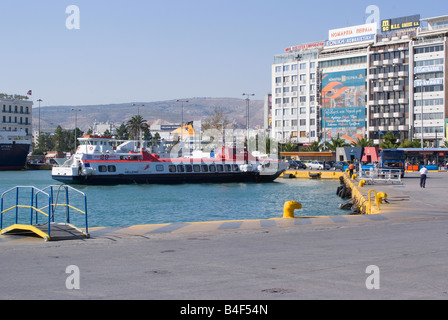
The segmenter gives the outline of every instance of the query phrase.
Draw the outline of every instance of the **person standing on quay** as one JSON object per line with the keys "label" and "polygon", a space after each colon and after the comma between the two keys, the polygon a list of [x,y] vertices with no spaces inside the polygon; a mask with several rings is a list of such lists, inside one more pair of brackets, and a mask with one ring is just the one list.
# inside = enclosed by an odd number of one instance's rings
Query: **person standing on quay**
{"label": "person standing on quay", "polygon": [[426,181],[428,170],[424,164],[422,168],[420,171],[420,186],[421,188],[425,188]]}

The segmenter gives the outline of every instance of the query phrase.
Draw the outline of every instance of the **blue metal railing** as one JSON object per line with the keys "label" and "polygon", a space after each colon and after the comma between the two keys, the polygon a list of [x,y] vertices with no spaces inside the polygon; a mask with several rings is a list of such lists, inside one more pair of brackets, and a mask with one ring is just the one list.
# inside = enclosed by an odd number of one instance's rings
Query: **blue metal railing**
{"label": "blue metal railing", "polygon": [[[87,195],[86,194],[70,186],[64,185],[54,185],[41,189],[30,186],[17,186],[6,191],[1,194],[0,215],[0,230],[3,230],[3,226],[4,214],[15,209],[15,224],[19,224],[19,214],[21,213],[21,209],[30,209],[30,221],[29,225],[33,226],[39,224],[39,214],[44,215],[48,225],[48,236],[50,236],[51,231],[50,227],[52,222],[55,223],[55,215],[57,207],[66,207],[66,212],[65,223],[70,224],[71,218],[70,216],[73,211],[84,214],[85,222],[85,231],[88,235]],[[72,206],[70,192],[73,192],[81,196],[82,200],[83,210],[73,205]],[[13,193],[15,191],[15,204],[4,210],[5,203],[6,205],[5,197]],[[22,204],[27,199],[22,196],[23,190],[27,190],[30,193],[29,204]],[[59,203],[61,191],[65,194],[65,203]],[[43,197],[44,207],[39,208],[39,202],[42,203],[42,198]]]}

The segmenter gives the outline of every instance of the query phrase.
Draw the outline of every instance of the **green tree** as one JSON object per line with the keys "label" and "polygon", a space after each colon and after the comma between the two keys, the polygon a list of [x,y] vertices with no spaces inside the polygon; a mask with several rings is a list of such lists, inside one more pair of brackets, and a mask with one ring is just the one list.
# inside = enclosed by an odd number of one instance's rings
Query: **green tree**
{"label": "green tree", "polygon": [[52,151],[54,147],[53,142],[52,136],[48,133],[41,133],[38,138],[37,143],[37,147],[33,150],[33,155],[43,155],[45,152]]}
{"label": "green tree", "polygon": [[399,148],[420,148],[421,146],[421,142],[418,140],[411,141],[409,140],[405,140],[399,144]]}
{"label": "green tree", "polygon": [[398,147],[397,140],[397,139],[391,131],[384,135],[381,143],[380,146],[381,149],[395,149]]}
{"label": "green tree", "polygon": [[129,139],[129,135],[128,130],[125,124],[123,123],[117,128],[116,133],[116,139],[121,140],[127,140]]}
{"label": "green tree", "polygon": [[69,131],[63,130],[61,126],[58,126],[53,137],[53,145],[55,150],[53,151],[62,152],[66,152],[70,150],[70,135]]}
{"label": "green tree", "polygon": [[318,151],[322,150],[322,149],[324,145],[317,141],[315,141],[310,145],[303,148],[303,149],[301,150],[310,152],[313,151]]}
{"label": "green tree", "polygon": [[285,152],[289,152],[298,151],[298,144],[289,142],[289,143],[284,144],[282,147],[283,151]]}
{"label": "green tree", "polygon": [[350,146],[345,139],[339,138],[339,137],[337,138],[331,138],[330,141],[326,142],[326,147],[331,151],[336,151],[337,148],[342,147],[346,147]]}
{"label": "green tree", "polygon": [[357,147],[373,147],[374,145],[372,140],[365,138],[359,139],[358,137],[357,141],[352,141],[351,144],[352,146]]}
{"label": "green tree", "polygon": [[149,130],[149,127],[147,121],[143,119],[144,118],[140,115],[136,115],[129,120],[126,125],[128,130],[129,136],[132,139],[139,139],[139,135],[143,135],[145,131],[145,130]]}

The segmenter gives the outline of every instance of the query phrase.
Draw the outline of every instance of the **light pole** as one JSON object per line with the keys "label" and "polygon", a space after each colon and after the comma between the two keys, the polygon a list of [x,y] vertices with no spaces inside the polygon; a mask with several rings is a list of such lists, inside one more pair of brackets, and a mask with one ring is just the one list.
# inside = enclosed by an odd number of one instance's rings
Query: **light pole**
{"label": "light pole", "polygon": [[74,136],[75,144],[75,149],[74,153],[76,153],[77,147],[77,112],[82,110],[78,109],[72,109],[70,110],[75,111],[75,138]]}
{"label": "light pole", "polygon": [[42,101],[44,100],[40,99],[36,101],[40,102],[39,103],[38,119],[39,120],[38,123],[38,138],[40,135],[41,130],[40,123],[40,114],[41,102],[44,102]]}
{"label": "light pole", "polygon": [[246,143],[248,147],[249,139],[249,112],[250,96],[255,96],[255,94],[249,94],[243,93],[242,96],[247,96],[246,101]]}
{"label": "light pole", "polygon": [[183,119],[184,107],[184,103],[188,103],[190,101],[186,100],[177,100],[177,102],[181,102],[182,106],[181,117],[181,142],[183,139],[183,124],[184,120]]}

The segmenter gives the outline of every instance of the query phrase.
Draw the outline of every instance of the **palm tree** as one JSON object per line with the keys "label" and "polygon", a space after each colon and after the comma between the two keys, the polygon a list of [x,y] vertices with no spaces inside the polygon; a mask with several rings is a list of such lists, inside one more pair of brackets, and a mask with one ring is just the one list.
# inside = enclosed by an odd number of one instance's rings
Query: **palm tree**
{"label": "palm tree", "polygon": [[373,147],[374,145],[372,140],[365,138],[359,139],[358,137],[357,141],[352,141],[351,144],[352,146],[357,147]]}
{"label": "palm tree", "polygon": [[284,152],[290,152],[297,151],[298,149],[298,145],[294,143],[289,142],[289,143],[284,144],[282,149],[283,149]]}
{"label": "palm tree", "polygon": [[131,139],[137,139],[140,137],[140,133],[145,131],[149,129],[149,127],[146,120],[145,121],[141,115],[137,115],[133,117],[127,122],[127,128]]}
{"label": "palm tree", "polygon": [[305,151],[319,151],[321,150],[323,146],[324,145],[317,141],[316,141],[311,144],[311,145],[307,146],[301,150]]}
{"label": "palm tree", "polygon": [[339,138],[331,138],[331,139],[328,143],[327,141],[326,145],[330,151],[336,151],[337,148],[342,147],[346,147],[351,146],[345,141],[347,140],[337,137]]}

